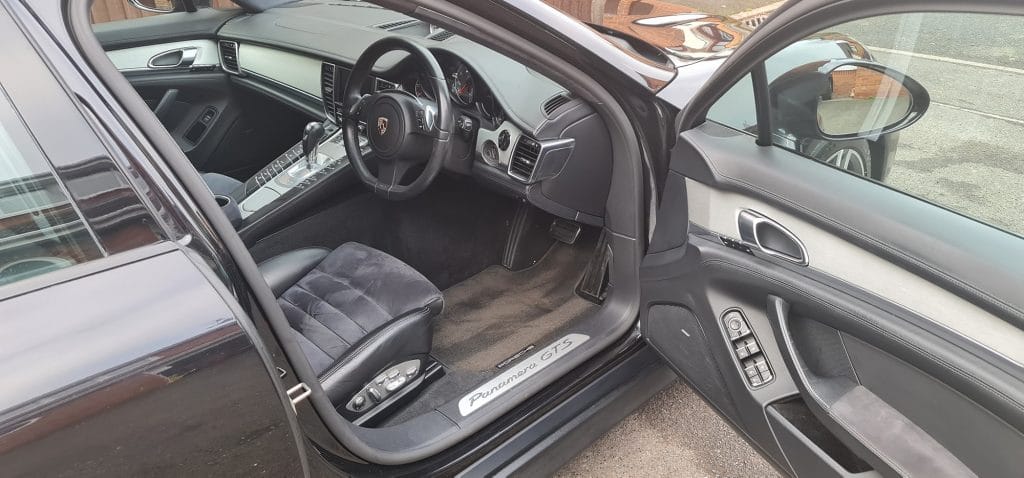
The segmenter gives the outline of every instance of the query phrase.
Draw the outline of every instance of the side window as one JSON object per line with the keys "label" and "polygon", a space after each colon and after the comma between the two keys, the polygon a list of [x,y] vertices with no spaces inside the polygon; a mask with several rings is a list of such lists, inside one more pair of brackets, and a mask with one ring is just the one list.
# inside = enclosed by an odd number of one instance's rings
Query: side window
{"label": "side window", "polygon": [[0,286],[9,283],[53,270],[98,258],[104,255],[100,245],[49,164],[38,149],[11,105],[5,93],[0,88]]}
{"label": "side window", "polygon": [[[1018,17],[981,14],[945,13],[917,13],[881,16],[838,25],[789,45],[765,62],[773,144],[851,174],[875,181],[1019,235],[1024,235],[1024,140],[1024,62],[1024,21]],[[757,134],[752,86],[749,75],[718,100],[707,116],[710,120],[752,134]]]}
{"label": "side window", "polygon": [[103,142],[102,132],[87,113],[87,104],[77,104],[55,77],[36,51],[16,29],[0,27],[0,43],[6,47],[4,59],[18,69],[0,69],[0,286],[55,270],[167,240],[164,223],[152,214],[155,209],[143,202],[146,184],[130,182],[123,169],[129,164],[119,165],[114,150],[107,148],[117,142]]}
{"label": "side window", "polygon": [[[181,10],[180,2],[172,0],[95,0],[91,8],[92,23],[94,24],[125,20],[129,20],[167,13]],[[230,0],[194,0],[194,5],[199,8],[234,9],[239,7]]]}

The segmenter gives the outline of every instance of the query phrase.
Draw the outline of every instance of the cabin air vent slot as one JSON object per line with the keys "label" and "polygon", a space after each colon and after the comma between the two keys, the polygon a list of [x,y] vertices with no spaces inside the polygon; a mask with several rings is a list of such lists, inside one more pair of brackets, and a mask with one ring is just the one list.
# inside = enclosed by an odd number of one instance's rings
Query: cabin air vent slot
{"label": "cabin air vent slot", "polygon": [[559,94],[549,99],[544,103],[543,108],[544,113],[548,116],[550,116],[556,111],[563,106],[569,103],[572,99],[567,95],[563,94]]}
{"label": "cabin air vent slot", "polygon": [[454,33],[446,30],[442,30],[442,31],[435,33],[427,38],[437,41],[444,41],[456,35]]}
{"label": "cabin air vent slot", "polygon": [[376,24],[376,28],[386,30],[391,30],[410,25],[419,22],[419,20],[411,19],[405,19],[407,20],[402,20],[385,23],[377,25]]}
{"label": "cabin air vent slot", "polygon": [[220,40],[219,45],[219,50],[221,61],[221,66],[224,71],[235,75],[240,74],[238,56],[238,46],[237,42]]}
{"label": "cabin air vent slot", "polygon": [[337,96],[335,92],[336,72],[336,67],[333,63],[323,62],[321,66],[321,91],[323,104],[327,117],[337,122],[337,106],[335,100]]}
{"label": "cabin air vent slot", "polygon": [[517,143],[509,164],[508,174],[514,178],[526,182],[530,181],[537,163],[541,150],[541,144],[535,140],[526,136],[521,136]]}

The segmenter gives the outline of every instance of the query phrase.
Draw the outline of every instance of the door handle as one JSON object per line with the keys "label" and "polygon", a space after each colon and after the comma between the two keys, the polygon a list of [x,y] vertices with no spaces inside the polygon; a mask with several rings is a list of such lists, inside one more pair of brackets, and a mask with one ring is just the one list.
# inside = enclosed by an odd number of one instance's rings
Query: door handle
{"label": "door handle", "polygon": [[782,259],[803,266],[808,265],[808,255],[804,245],[795,234],[773,220],[753,210],[745,209],[740,211],[737,217],[738,227],[741,241],[747,246],[758,250],[768,255]]}
{"label": "door handle", "polygon": [[160,53],[154,56],[148,61],[147,66],[153,69],[182,68],[186,68],[192,66],[198,55],[199,47],[186,47]]}

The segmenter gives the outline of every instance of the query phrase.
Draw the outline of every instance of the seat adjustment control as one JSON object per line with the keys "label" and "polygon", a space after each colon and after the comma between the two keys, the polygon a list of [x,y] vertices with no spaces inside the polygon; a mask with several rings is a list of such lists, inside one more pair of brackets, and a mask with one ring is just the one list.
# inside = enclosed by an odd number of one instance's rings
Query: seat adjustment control
{"label": "seat adjustment control", "polygon": [[355,412],[364,412],[383,402],[420,374],[422,365],[420,360],[412,359],[395,365],[386,369],[378,374],[348,401],[347,409]]}
{"label": "seat adjustment control", "polygon": [[774,380],[774,374],[746,318],[739,309],[729,309],[722,317],[723,325],[734,353],[739,362],[744,376],[751,387],[756,388],[762,387]]}

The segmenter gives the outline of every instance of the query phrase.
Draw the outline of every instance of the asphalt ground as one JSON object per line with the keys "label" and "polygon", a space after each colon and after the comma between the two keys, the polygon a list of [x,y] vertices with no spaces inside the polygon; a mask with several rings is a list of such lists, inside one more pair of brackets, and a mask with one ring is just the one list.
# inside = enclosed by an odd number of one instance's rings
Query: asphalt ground
{"label": "asphalt ground", "polygon": [[[931,107],[918,123],[903,131],[887,185],[1010,232],[1024,236],[1024,116],[1024,19],[983,15],[931,14],[863,20],[836,30],[847,34],[867,45],[879,61],[900,70],[921,83],[931,94]],[[685,384],[677,383],[652,399],[564,467],[556,476],[677,477],[738,476],[753,477],[778,476],[777,472]],[[696,6],[712,13],[731,14],[772,3],[767,0],[680,1],[676,2]]]}

